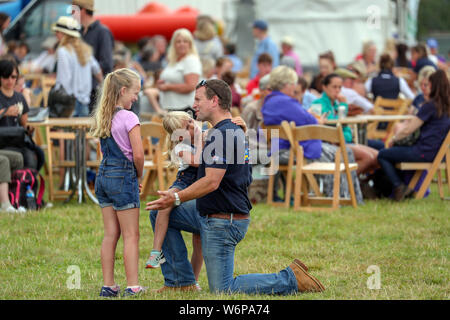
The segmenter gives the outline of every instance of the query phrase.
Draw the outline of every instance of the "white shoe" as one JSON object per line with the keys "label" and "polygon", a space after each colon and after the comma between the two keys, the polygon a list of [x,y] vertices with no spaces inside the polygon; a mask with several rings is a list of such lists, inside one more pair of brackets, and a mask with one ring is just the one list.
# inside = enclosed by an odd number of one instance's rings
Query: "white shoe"
{"label": "white shoe", "polygon": [[1,208],[0,210],[1,212],[10,213],[17,213],[17,210],[11,205],[9,205],[9,206],[5,208]]}
{"label": "white shoe", "polygon": [[26,213],[27,211],[27,209],[21,206],[19,206],[19,208],[15,211],[18,213]]}

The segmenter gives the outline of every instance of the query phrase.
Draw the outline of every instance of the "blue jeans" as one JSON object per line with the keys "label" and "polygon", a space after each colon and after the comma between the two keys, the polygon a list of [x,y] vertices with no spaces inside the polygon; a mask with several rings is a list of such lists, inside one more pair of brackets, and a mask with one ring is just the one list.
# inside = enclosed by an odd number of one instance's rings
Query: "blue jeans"
{"label": "blue jeans", "polygon": [[77,100],[76,101],[75,110],[73,114],[73,117],[85,117],[89,116],[89,106],[84,104],[83,104]]}
{"label": "blue jeans", "polygon": [[378,156],[378,161],[385,174],[390,181],[394,189],[404,183],[398,171],[395,167],[395,164],[401,162],[427,162],[421,156],[421,155],[416,152],[413,147],[407,146],[399,146],[386,149],[380,150]]}
{"label": "blue jeans", "polygon": [[[269,274],[253,274],[243,275],[233,278],[234,266],[234,254],[236,246],[245,236],[249,225],[249,219],[239,220],[230,220],[204,217],[200,216],[196,208],[196,201],[192,200],[184,203],[172,210],[169,219],[169,227],[162,248],[167,262],[160,266],[165,279],[165,285],[170,287],[185,286],[195,284],[195,278],[188,257],[186,247],[180,231],[201,234],[202,250],[205,263],[210,291],[214,293],[276,294],[291,294],[298,291],[296,278],[293,272],[289,267],[277,273]],[[157,211],[150,211],[150,219],[154,230]]]}

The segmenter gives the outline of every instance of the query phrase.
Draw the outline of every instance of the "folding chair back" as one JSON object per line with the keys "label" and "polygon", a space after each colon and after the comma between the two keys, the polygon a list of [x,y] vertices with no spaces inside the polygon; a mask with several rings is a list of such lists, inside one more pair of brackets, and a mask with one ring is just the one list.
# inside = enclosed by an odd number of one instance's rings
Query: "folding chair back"
{"label": "folding chair back", "polygon": [[[149,195],[155,195],[157,190],[162,190],[166,190],[167,185],[173,180],[173,170],[168,169],[169,162],[165,159],[168,159],[163,146],[165,143],[167,134],[161,122],[147,122],[141,123],[141,133],[143,140],[145,155],[144,169],[145,171],[142,183],[143,186],[141,195],[141,199],[145,199]],[[158,189],[154,187],[155,181],[158,181]]]}
{"label": "folding chair back", "polygon": [[[314,210],[315,209],[323,210],[324,208],[311,207],[312,204],[331,204],[331,208],[325,208],[333,210],[337,209],[340,204],[350,204],[356,208],[357,206],[356,197],[352,180],[351,171],[357,170],[357,164],[349,164],[342,128],[340,124],[334,127],[319,125],[311,125],[296,127],[295,123],[291,122],[290,127],[292,134],[293,143],[296,149],[296,174],[294,194],[294,209]],[[299,142],[315,139],[338,145],[334,163],[316,162],[308,163],[304,158],[303,149]],[[315,174],[332,174],[334,178],[333,194],[333,198],[324,198],[320,192],[314,177]],[[340,199],[340,174],[345,172],[350,193],[350,199]],[[310,197],[308,185],[314,190],[315,197]],[[301,206],[301,197],[303,202],[305,206]],[[341,161],[341,156],[343,159],[343,164]],[[303,197],[300,196],[303,191]],[[287,126],[287,124],[282,125]]]}
{"label": "folding chair back", "polygon": [[[267,195],[267,204],[275,206],[280,205],[286,207],[290,207],[290,200],[292,192],[292,172],[294,165],[294,153],[292,143],[291,145],[289,159],[287,165],[279,165],[277,158],[273,155],[271,155],[271,162],[269,172],[269,177]],[[284,139],[289,141],[291,140],[288,134],[289,134],[282,125],[265,125],[263,122],[261,125],[267,144],[267,150],[272,150],[272,141],[276,139]],[[275,174],[279,171],[286,176],[286,182],[285,199],[283,203],[278,203],[273,201],[273,195],[275,187],[274,185],[275,181]],[[273,170],[277,167],[277,171]]]}
{"label": "folding chair back", "polygon": [[[412,101],[408,99],[386,99],[379,96],[375,101],[373,110],[375,115],[402,115],[406,114],[410,105]],[[369,139],[378,139],[387,140],[389,136],[392,132],[393,126],[399,121],[393,121],[389,122],[380,128],[379,124],[383,122],[375,121],[368,125],[367,130],[368,134],[367,135]]]}

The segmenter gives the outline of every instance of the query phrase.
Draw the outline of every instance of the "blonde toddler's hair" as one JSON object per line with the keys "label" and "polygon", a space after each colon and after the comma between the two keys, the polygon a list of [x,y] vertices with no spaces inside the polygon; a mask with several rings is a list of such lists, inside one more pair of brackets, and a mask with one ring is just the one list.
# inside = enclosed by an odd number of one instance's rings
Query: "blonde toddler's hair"
{"label": "blonde toddler's hair", "polygon": [[173,140],[172,134],[177,130],[184,130],[186,127],[186,121],[193,120],[188,113],[183,111],[172,111],[167,114],[163,119],[163,126],[168,134],[166,138],[166,146],[172,162],[174,164],[179,164],[175,161],[173,151],[175,147],[179,142],[178,138]]}

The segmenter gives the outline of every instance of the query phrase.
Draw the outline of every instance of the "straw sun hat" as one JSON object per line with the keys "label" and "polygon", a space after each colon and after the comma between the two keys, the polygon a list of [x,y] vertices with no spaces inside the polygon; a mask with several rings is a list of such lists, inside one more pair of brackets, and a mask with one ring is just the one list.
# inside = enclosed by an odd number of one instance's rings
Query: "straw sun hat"
{"label": "straw sun hat", "polygon": [[78,22],[73,18],[69,16],[63,16],[59,17],[57,22],[51,27],[54,32],[58,31],[70,36],[78,38],[80,37],[80,26]]}

